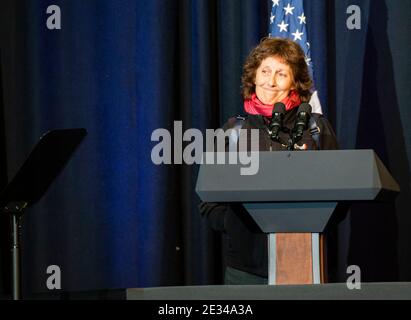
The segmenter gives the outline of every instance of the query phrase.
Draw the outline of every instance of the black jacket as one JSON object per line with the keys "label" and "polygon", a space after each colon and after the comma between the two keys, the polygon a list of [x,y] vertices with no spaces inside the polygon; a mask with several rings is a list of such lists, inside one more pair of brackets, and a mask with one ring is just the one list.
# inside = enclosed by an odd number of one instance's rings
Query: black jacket
{"label": "black jacket", "polygon": [[[214,230],[224,232],[227,237],[227,254],[226,261],[228,266],[263,277],[267,277],[268,261],[267,235],[262,232],[246,211],[241,204],[211,203],[202,202],[199,206],[200,212]],[[318,146],[311,136],[309,130],[305,131],[302,139],[297,145],[306,144],[308,150],[325,150],[338,149],[336,138],[333,130],[327,119],[321,115],[313,114],[320,131],[320,145]],[[259,143],[260,151],[276,151],[287,150],[286,146],[271,140],[268,134],[267,127],[268,120],[262,116],[249,115],[246,119],[242,127],[244,129],[260,129],[259,136]],[[298,107],[285,113],[283,125],[292,130],[296,119]],[[226,130],[233,127],[237,122],[236,116],[229,119],[222,129]],[[281,132],[280,137],[283,141],[287,141],[288,134]]]}

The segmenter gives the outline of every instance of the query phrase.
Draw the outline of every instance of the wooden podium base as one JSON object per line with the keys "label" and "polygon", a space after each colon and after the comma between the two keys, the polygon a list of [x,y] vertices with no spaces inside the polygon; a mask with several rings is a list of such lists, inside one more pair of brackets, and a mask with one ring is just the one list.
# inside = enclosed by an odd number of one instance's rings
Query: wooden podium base
{"label": "wooden podium base", "polygon": [[278,233],[269,235],[269,255],[270,257],[269,284],[283,285],[290,284],[317,284],[326,282],[326,271],[324,237],[323,235],[312,233]]}

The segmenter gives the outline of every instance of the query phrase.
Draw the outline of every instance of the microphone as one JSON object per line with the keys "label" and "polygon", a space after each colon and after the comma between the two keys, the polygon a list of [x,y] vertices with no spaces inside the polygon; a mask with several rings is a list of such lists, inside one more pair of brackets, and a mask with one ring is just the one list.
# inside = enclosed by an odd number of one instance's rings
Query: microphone
{"label": "microphone", "polygon": [[294,127],[292,131],[292,143],[293,145],[297,142],[302,139],[303,133],[308,127],[308,123],[310,119],[312,110],[312,107],[307,103],[302,103],[299,107],[297,113],[297,118]]}
{"label": "microphone", "polygon": [[279,139],[279,133],[283,127],[283,119],[285,112],[286,107],[285,106],[282,102],[278,102],[274,104],[274,107],[272,113],[272,117],[268,127],[270,136],[272,140],[278,141]]}

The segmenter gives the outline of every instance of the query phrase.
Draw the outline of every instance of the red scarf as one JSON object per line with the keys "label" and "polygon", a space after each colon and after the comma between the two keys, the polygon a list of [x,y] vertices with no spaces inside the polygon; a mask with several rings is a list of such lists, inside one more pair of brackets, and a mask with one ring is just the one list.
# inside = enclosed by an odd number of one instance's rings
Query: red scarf
{"label": "red scarf", "polygon": [[[268,105],[261,102],[257,97],[255,93],[254,93],[251,98],[244,101],[244,108],[246,113],[254,115],[262,115],[271,118],[272,116],[273,105]],[[297,92],[297,91],[293,90],[286,98],[281,101],[286,107],[286,111],[290,110],[300,105],[301,101]]]}

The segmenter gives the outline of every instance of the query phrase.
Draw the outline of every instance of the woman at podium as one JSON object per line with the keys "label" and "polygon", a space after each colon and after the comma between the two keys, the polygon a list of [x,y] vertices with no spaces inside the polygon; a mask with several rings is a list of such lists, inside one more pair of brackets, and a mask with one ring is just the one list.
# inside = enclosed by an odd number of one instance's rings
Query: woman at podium
{"label": "woman at podium", "polygon": [[[259,129],[259,151],[269,151],[294,150],[329,150],[338,148],[336,138],[333,130],[326,118],[319,114],[312,113],[310,117],[312,126],[306,128],[297,142],[292,141],[292,146],[288,143],[300,111],[303,103],[309,103],[312,93],[313,85],[302,48],[296,43],[289,39],[275,38],[264,38],[250,53],[243,66],[242,83],[242,91],[244,115],[230,118],[223,127],[224,130],[236,128],[249,129]],[[267,237],[258,227],[241,205],[233,204],[209,203],[202,202],[199,206],[200,212],[214,230],[224,232],[226,241],[226,268],[224,278],[224,284],[267,284],[268,255],[267,248]],[[277,133],[274,140],[272,130],[274,106],[280,106],[278,111],[281,117],[282,127]]]}

